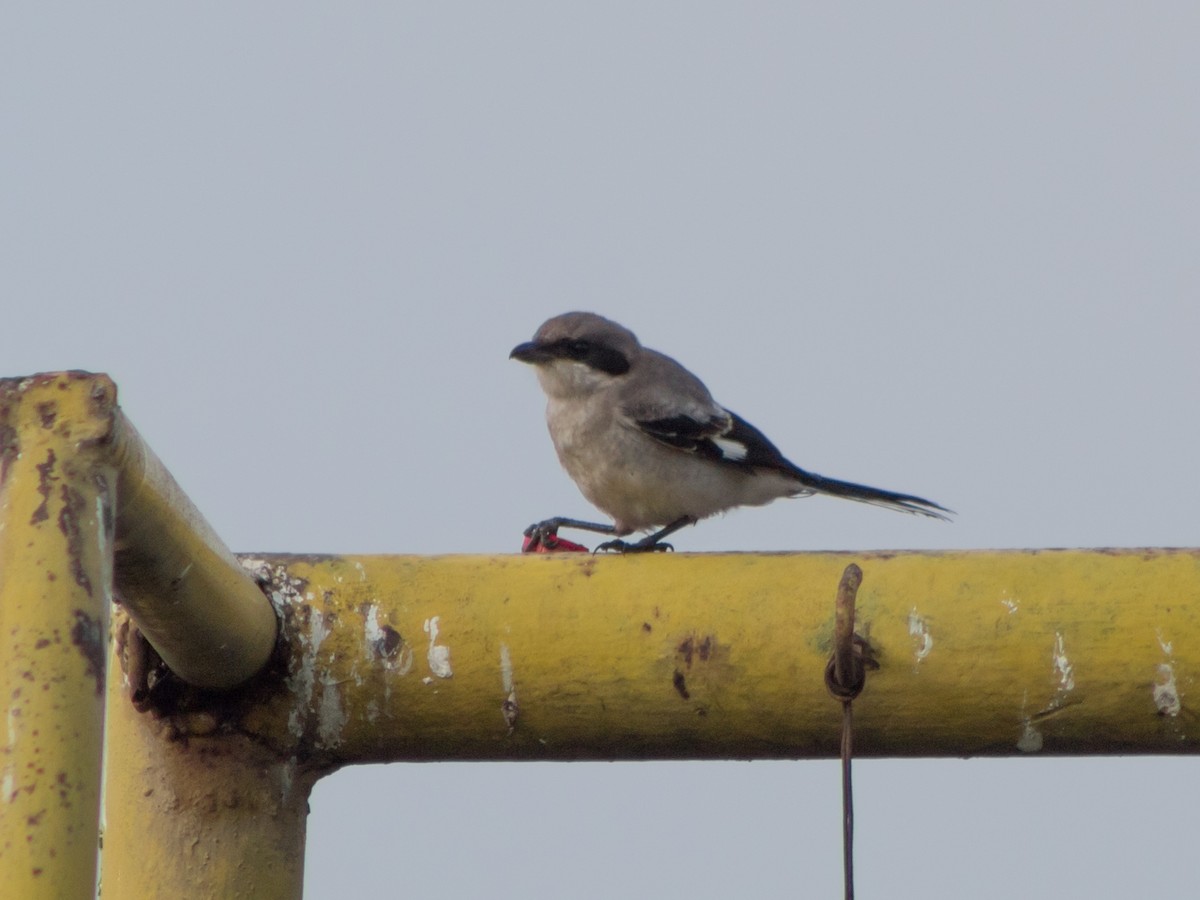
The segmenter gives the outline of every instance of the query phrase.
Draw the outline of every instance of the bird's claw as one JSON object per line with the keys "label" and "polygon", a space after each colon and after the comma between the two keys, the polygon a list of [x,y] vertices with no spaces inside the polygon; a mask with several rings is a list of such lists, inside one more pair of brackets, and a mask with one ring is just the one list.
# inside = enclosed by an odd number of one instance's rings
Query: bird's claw
{"label": "bird's claw", "polygon": [[552,519],[532,524],[523,531],[524,539],[522,546],[522,553],[573,552],[587,552],[587,547],[558,536],[557,532],[560,522]]}
{"label": "bird's claw", "polygon": [[674,546],[667,542],[655,541],[649,542],[641,541],[630,543],[619,539],[615,539],[598,544],[593,553],[598,553],[602,551],[610,551],[624,554],[629,553],[652,552],[669,552],[674,550]]}

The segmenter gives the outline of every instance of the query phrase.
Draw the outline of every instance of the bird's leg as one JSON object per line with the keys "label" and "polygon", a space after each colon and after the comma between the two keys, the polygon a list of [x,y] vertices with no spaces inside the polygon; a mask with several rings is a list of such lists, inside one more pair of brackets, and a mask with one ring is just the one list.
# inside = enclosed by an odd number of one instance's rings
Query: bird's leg
{"label": "bird's leg", "polygon": [[663,538],[672,534],[685,526],[697,524],[698,519],[693,516],[682,516],[658,531],[635,542],[628,542],[618,539],[605,542],[597,546],[595,552],[606,551],[614,551],[622,553],[653,552],[669,551],[674,549],[671,544],[663,542]]}
{"label": "bird's leg", "polygon": [[613,525],[600,523],[595,523],[564,517],[553,517],[530,525],[524,532],[526,540],[523,552],[537,552],[539,546],[548,550],[553,550],[558,540],[557,535],[558,529],[562,527],[574,528],[612,535],[616,533]]}

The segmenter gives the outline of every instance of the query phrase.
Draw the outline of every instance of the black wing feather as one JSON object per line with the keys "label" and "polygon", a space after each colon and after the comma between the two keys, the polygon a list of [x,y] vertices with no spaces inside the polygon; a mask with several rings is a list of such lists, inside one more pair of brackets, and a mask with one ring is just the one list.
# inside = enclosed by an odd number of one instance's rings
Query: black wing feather
{"label": "black wing feather", "polygon": [[737,467],[743,471],[772,470],[793,478],[809,492],[817,492],[935,518],[946,519],[951,510],[923,498],[830,478],[803,470],[785,458],[774,444],[759,430],[734,413],[726,411],[729,419],[717,416],[701,421],[682,415],[651,420],[634,420],[642,431],[669,446],[704,457],[720,464]]}
{"label": "black wing feather", "polygon": [[712,440],[713,435],[720,434],[727,424],[725,420],[715,416],[703,421],[682,414],[680,415],[651,420],[635,420],[636,424],[644,433],[669,446],[718,461],[724,458],[720,449]]}
{"label": "black wing feather", "polygon": [[804,473],[785,459],[777,448],[757,429],[735,414],[728,412],[728,417],[714,416],[702,421],[686,415],[680,415],[651,420],[635,420],[641,431],[674,448],[690,452],[711,460],[745,470],[760,468],[774,469],[798,477]]}

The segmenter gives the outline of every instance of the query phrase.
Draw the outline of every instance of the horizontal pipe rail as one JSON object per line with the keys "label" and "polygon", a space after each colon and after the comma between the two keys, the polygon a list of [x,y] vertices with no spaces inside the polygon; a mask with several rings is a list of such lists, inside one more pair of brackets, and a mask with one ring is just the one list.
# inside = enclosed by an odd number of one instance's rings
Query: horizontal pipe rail
{"label": "horizontal pipe rail", "polygon": [[855,704],[855,755],[915,757],[1042,754],[1197,753],[1200,739],[1189,702],[1200,667],[1200,550],[743,554],[597,557],[568,554],[531,557],[273,557],[242,560],[270,585],[282,615],[291,662],[277,693],[241,711],[242,728],[314,767],[369,761],[468,759],[593,759],[829,757],[837,755],[840,708],[827,695],[822,674],[831,650],[836,588],[845,565],[856,561],[864,572],[857,605],[858,631],[868,639],[880,664]]}

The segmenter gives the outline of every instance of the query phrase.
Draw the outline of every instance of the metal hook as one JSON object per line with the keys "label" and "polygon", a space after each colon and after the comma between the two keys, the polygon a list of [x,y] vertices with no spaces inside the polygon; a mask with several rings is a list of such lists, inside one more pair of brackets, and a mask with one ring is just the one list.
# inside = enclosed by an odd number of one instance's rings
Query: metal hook
{"label": "metal hook", "polygon": [[845,568],[838,588],[835,613],[835,635],[834,650],[825,671],[825,683],[832,696],[843,704],[843,717],[840,749],[843,789],[843,851],[845,899],[853,900],[853,809],[851,771],[852,745],[852,700],[859,695],[865,684],[865,668],[879,668],[873,657],[868,643],[854,633],[856,595],[862,580],[862,569],[852,562]]}
{"label": "metal hook", "polygon": [[835,633],[834,650],[825,671],[826,686],[834,698],[847,703],[859,695],[865,684],[865,668],[878,668],[878,663],[873,659],[868,643],[854,633],[856,595],[862,580],[862,570],[858,565],[851,563],[845,569],[838,587],[835,614]]}

